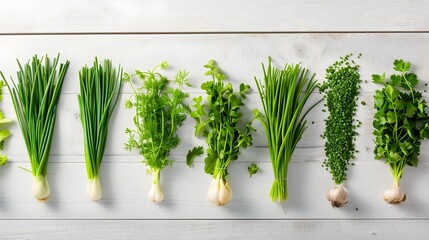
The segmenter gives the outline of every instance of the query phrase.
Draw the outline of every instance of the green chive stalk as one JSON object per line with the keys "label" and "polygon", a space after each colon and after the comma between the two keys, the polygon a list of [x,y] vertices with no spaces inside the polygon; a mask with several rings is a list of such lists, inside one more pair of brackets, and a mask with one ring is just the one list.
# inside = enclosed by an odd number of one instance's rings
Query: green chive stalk
{"label": "green chive stalk", "polygon": [[255,80],[264,110],[264,115],[255,109],[254,113],[256,118],[260,120],[266,132],[270,154],[274,175],[274,181],[269,195],[272,201],[277,202],[287,201],[288,197],[287,184],[287,180],[288,166],[292,158],[293,153],[304,132],[307,127],[305,117],[312,108],[320,102],[320,101],[312,105],[305,111],[304,107],[311,94],[317,87],[317,81],[314,79],[315,75],[308,77],[308,70],[300,66],[299,64],[293,65],[286,64],[284,68],[280,69],[273,67],[269,58],[267,70],[263,63],[262,65],[264,76],[263,82],[255,77]]}
{"label": "green chive stalk", "polygon": [[103,158],[108,134],[109,122],[119,99],[119,94],[122,88],[122,68],[119,66],[117,71],[112,65],[111,60],[105,60],[103,65],[99,64],[96,57],[92,67],[84,66],[79,73],[80,83],[80,94],[78,97],[81,119],[84,135],[84,146],[86,167],[88,180],[87,193],[92,201],[96,201],[101,199],[102,195],[102,191],[99,176],[99,171]]}
{"label": "green chive stalk", "polygon": [[59,64],[59,54],[51,63],[48,56],[39,59],[36,55],[27,63],[23,67],[17,59],[19,67],[17,74],[17,83],[12,78],[10,83],[6,82],[8,88],[11,94],[14,107],[27,149],[31,165],[31,171],[33,175],[33,181],[32,196],[41,201],[47,201],[50,194],[50,189],[47,177],[47,170],[50,151],[56,120],[57,107],[66,73],[69,65],[69,61]]}

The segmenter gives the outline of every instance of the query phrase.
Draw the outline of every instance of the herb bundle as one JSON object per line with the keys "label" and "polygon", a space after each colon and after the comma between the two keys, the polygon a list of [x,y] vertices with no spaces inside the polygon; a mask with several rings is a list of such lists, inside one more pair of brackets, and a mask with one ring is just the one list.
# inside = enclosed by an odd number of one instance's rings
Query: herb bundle
{"label": "herb bundle", "polygon": [[[188,72],[184,71],[179,71],[174,79],[175,88],[171,87],[171,80],[157,71],[159,67],[165,71],[168,67],[167,62],[163,62],[151,70],[145,71],[136,70],[133,75],[125,74],[124,81],[131,86],[133,93],[129,100],[126,101],[125,105],[127,109],[135,108],[135,115],[133,119],[136,130],[126,129],[126,133],[129,137],[128,141],[125,145],[125,149],[130,151],[135,148],[144,158],[143,162],[152,174],[152,187],[149,193],[149,199],[154,202],[161,202],[165,197],[160,185],[160,175],[161,171],[164,167],[172,164],[174,162],[170,158],[170,151],[178,146],[180,141],[177,131],[183,124],[191,110],[185,101],[189,94],[182,92],[183,85],[190,86],[188,79]],[[131,77],[136,77],[140,80],[138,88],[132,81]]]}
{"label": "herb bundle", "polygon": [[361,80],[360,81],[359,67],[354,61],[350,59],[351,54],[340,58],[340,61],[335,62],[333,65],[328,67],[326,71],[326,80],[319,89],[324,93],[324,97],[327,102],[325,105],[328,109],[329,115],[325,121],[325,129],[322,138],[326,139],[325,148],[326,158],[322,166],[326,168],[330,173],[336,185],[339,185],[328,190],[327,197],[333,207],[340,207],[348,202],[348,198],[347,193],[343,187],[343,183],[347,178],[347,169],[350,164],[350,160],[354,159],[357,151],[355,147],[355,142],[357,134],[356,129],[361,123],[355,120],[356,110]]}
{"label": "herb bundle", "polygon": [[10,92],[17,117],[27,149],[31,165],[31,171],[34,177],[33,182],[32,195],[37,199],[45,202],[50,194],[50,189],[47,177],[47,170],[50,151],[55,124],[57,107],[65,75],[69,65],[69,61],[59,64],[59,55],[54,59],[52,65],[47,55],[40,59],[35,55],[30,62],[22,66],[18,60],[19,70],[17,74],[18,81],[16,82],[12,79],[12,84],[6,82],[8,88]]}
{"label": "herb bundle", "polygon": [[[10,136],[10,133],[8,129],[3,129],[1,130],[0,131],[0,150],[2,150],[4,149],[5,139]],[[2,126],[6,124],[11,122],[11,119],[7,118],[6,119],[1,111],[0,112],[0,126]],[[0,72],[1,75],[3,80],[0,80],[0,102],[1,100],[2,102],[3,96],[2,88],[7,85],[5,85],[5,82],[3,74]],[[7,156],[3,154],[0,154],[0,166],[5,164],[7,161]]]}
{"label": "herb bundle", "polygon": [[80,83],[80,95],[78,95],[78,100],[80,111],[81,119],[84,135],[84,142],[85,160],[88,180],[87,193],[92,201],[101,200],[102,192],[99,176],[99,169],[101,165],[107,140],[109,121],[115,108],[119,98],[119,93],[122,87],[122,68],[119,66],[118,70],[112,67],[112,60],[105,60],[103,65],[99,64],[96,57],[92,67],[84,66],[79,73]]}
{"label": "herb bundle", "polygon": [[421,92],[413,89],[418,85],[419,81],[416,74],[409,72],[411,68],[411,63],[403,60],[394,60],[394,70],[400,74],[394,74],[390,76],[390,80],[387,80],[385,74],[372,76],[373,82],[383,86],[382,90],[376,90],[374,97],[374,107],[376,111],[373,123],[375,140],[376,146],[374,150],[375,155],[375,159],[384,159],[389,166],[394,179],[394,183],[392,188],[384,192],[384,197],[385,201],[391,204],[400,204],[406,200],[406,196],[399,185],[406,165],[416,167],[418,164],[418,157],[420,153],[420,146],[423,139],[429,137],[429,117],[426,111],[427,104],[423,97]]}
{"label": "herb bundle", "polygon": [[191,116],[196,120],[195,135],[205,137],[208,145],[207,156],[204,161],[206,173],[212,175],[213,179],[207,194],[209,201],[217,205],[223,205],[229,202],[232,197],[232,192],[227,178],[228,174],[227,168],[231,162],[237,160],[240,154],[240,148],[246,148],[252,144],[252,137],[251,132],[255,130],[251,125],[251,122],[243,123],[241,121],[243,115],[241,109],[244,105],[243,101],[246,97],[246,93],[250,90],[250,85],[240,84],[240,92],[235,92],[231,83],[225,84],[224,81],[227,77],[224,73],[220,72],[213,59],[203,66],[208,70],[205,75],[211,76],[211,80],[207,81],[201,85],[201,89],[205,91],[207,95],[207,103],[203,103],[201,96],[193,99],[194,103],[194,111],[191,112]]}
{"label": "herb bundle", "polygon": [[254,112],[255,117],[260,120],[266,132],[270,154],[274,175],[274,181],[271,188],[270,197],[273,201],[277,202],[286,201],[288,197],[287,186],[287,178],[288,166],[292,158],[293,153],[304,132],[307,127],[305,117],[312,108],[320,102],[320,101],[312,105],[305,111],[304,107],[311,94],[317,88],[317,82],[314,78],[314,73],[309,79],[308,74],[308,70],[297,64],[293,65],[286,64],[284,68],[280,69],[273,67],[271,58],[269,58],[267,70],[263,63],[262,65],[264,76],[263,82],[255,77],[255,81],[258,88],[264,111],[262,115],[256,108]]}

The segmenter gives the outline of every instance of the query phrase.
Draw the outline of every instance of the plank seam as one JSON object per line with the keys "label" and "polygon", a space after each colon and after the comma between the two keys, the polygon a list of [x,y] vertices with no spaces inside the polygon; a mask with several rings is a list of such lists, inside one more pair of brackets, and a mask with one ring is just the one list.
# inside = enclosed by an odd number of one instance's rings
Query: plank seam
{"label": "plank seam", "polygon": [[20,36],[24,35],[28,36],[41,35],[237,35],[260,34],[425,34],[429,33],[429,30],[415,31],[410,31],[407,30],[403,31],[214,31],[178,32],[22,32],[18,33],[12,32],[6,32],[0,33],[0,36]]}

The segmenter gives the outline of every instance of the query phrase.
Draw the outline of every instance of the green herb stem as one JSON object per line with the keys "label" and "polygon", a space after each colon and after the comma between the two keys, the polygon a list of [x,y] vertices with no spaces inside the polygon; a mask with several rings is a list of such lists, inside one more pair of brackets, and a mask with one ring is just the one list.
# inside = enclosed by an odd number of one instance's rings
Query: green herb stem
{"label": "green herb stem", "polygon": [[99,177],[99,169],[103,159],[109,128],[109,122],[119,99],[119,94],[122,88],[122,68],[119,66],[117,71],[112,65],[111,60],[104,60],[103,65],[99,64],[96,57],[92,67],[84,66],[79,73],[80,83],[80,93],[78,97],[81,119],[84,135],[84,142],[85,160],[88,179],[93,179]]}
{"label": "green herb stem", "polygon": [[263,106],[264,114],[255,109],[254,113],[255,117],[260,120],[265,129],[267,138],[274,175],[274,179],[270,194],[271,200],[277,202],[286,201],[288,197],[287,187],[288,167],[294,151],[306,128],[306,122],[305,117],[321,100],[304,110],[304,107],[312,92],[316,89],[317,85],[314,75],[309,78],[307,69],[302,68],[298,65],[286,65],[282,70],[272,66],[270,57],[267,68],[262,64],[264,76],[263,82],[255,77],[255,80]]}

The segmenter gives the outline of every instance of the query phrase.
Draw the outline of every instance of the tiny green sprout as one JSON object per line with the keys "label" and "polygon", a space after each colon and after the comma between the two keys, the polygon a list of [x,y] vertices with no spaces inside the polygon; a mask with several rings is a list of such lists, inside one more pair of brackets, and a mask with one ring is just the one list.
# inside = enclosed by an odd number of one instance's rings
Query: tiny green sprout
{"label": "tiny green sprout", "polygon": [[252,176],[252,175],[258,172],[259,168],[257,165],[258,164],[253,163],[248,167],[248,171],[250,175],[251,178]]}

